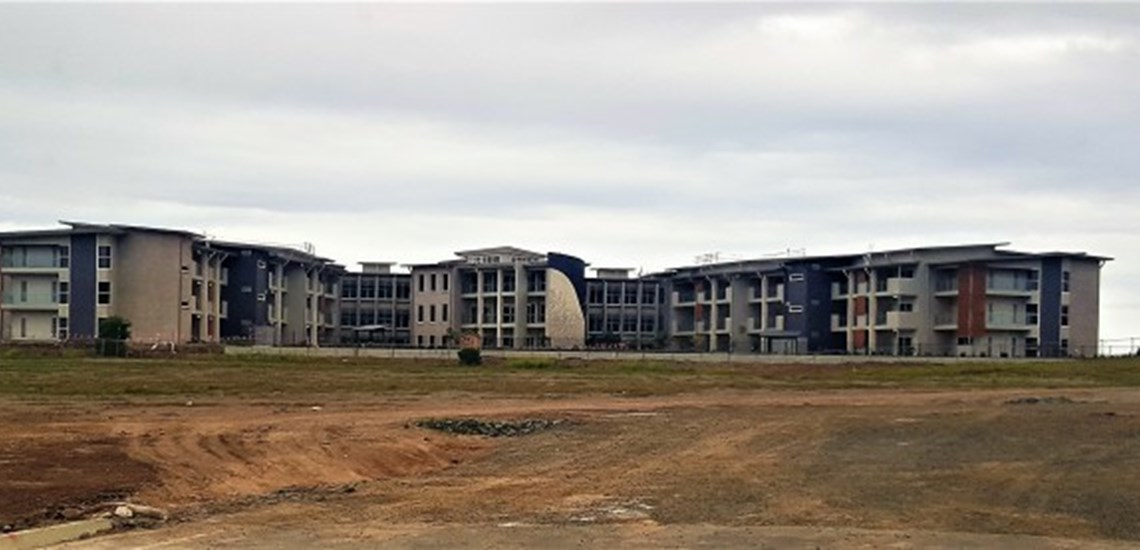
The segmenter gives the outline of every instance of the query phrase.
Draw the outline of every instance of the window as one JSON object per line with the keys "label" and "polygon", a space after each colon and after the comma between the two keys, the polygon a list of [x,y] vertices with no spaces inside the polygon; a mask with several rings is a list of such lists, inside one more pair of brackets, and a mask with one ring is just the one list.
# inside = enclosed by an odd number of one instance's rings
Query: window
{"label": "window", "polygon": [[425,275],[421,274],[418,277],[418,291],[421,292],[421,293],[425,291]]}
{"label": "window", "polygon": [[429,347],[435,347],[435,335],[429,335]]}
{"label": "window", "polygon": [[959,337],[956,343],[960,346],[967,346],[972,344],[972,338],[968,337]]}
{"label": "window", "polygon": [[515,323],[515,308],[514,304],[507,303],[503,305],[502,314],[502,322],[505,324]]}
{"label": "window", "polygon": [[789,313],[803,313],[804,309],[802,305],[789,305],[787,309],[788,314]]}
{"label": "window", "polygon": [[1039,313],[1037,304],[1027,304],[1025,308],[1026,318],[1026,323],[1030,325],[1034,325],[1038,324]]}
{"label": "window", "polygon": [[110,269],[112,266],[112,252],[110,246],[98,246],[97,253],[97,265],[99,269]]}
{"label": "window", "polygon": [[423,347],[423,335],[417,335],[417,346],[419,347]]}
{"label": "window", "polygon": [[1033,337],[1027,337],[1025,341],[1025,357],[1037,357],[1039,352],[1038,349],[1039,346],[1038,339]]}
{"label": "window", "polygon": [[68,268],[70,259],[69,255],[70,251],[70,248],[66,246],[62,246],[58,248],[58,267],[63,268]]}
{"label": "window", "polygon": [[69,283],[60,281],[58,285],[58,304],[69,304]]}
{"label": "window", "polygon": [[590,285],[588,289],[588,295],[587,302],[590,304],[599,304],[603,303],[603,288],[599,285]]}
{"label": "window", "polygon": [[430,276],[430,290],[434,293],[437,289],[437,274],[433,273]]}
{"label": "window", "polygon": [[1032,270],[1027,273],[1027,290],[1031,291],[1035,291],[1039,290],[1039,275],[1038,271]]}
{"label": "window", "polygon": [[483,277],[483,291],[486,293],[493,293],[497,291],[497,280],[498,272],[485,272]]}
{"label": "window", "polygon": [[614,334],[620,332],[621,326],[621,320],[615,317],[607,318],[605,325],[607,333]]}
{"label": "window", "polygon": [[630,285],[625,288],[624,299],[624,303],[628,305],[632,305],[637,304],[638,296],[638,289],[634,286]]}
{"label": "window", "polygon": [[638,328],[638,320],[634,317],[628,317],[623,319],[622,326],[622,331],[628,333],[637,332]]}
{"label": "window", "polygon": [[1069,326],[1069,306],[1062,306],[1061,311],[1061,326],[1065,327]]}
{"label": "window", "polygon": [[[421,324],[424,320],[424,309],[423,305],[419,305],[418,307],[417,305],[417,322]],[[421,277],[421,282],[422,280],[422,275]]]}
{"label": "window", "polygon": [[898,355],[913,355],[914,353],[913,338],[909,336],[900,336],[898,339]]}
{"label": "window", "polygon": [[655,331],[655,322],[653,318],[643,318],[641,321],[641,331],[647,333],[651,333]]}
{"label": "window", "polygon": [[24,317],[20,317],[20,337],[24,339],[27,335],[27,319]]}
{"label": "window", "polygon": [[793,273],[789,275],[788,280],[790,282],[804,282],[804,273]]}
{"label": "window", "polygon": [[20,281],[20,302],[25,304],[28,300],[28,281]]}
{"label": "window", "polygon": [[1060,344],[1061,350],[1061,354],[1064,355],[1068,355],[1069,347],[1069,340],[1067,339],[1062,339]]}
{"label": "window", "polygon": [[900,278],[911,279],[909,278],[914,278],[914,274],[915,272],[914,267],[910,266],[907,266],[900,268]]}
{"label": "window", "polygon": [[69,336],[69,319],[66,317],[61,317],[57,319],[56,326],[56,337],[61,340],[66,340]]}
{"label": "window", "polygon": [[1063,271],[1062,276],[1062,292],[1070,292],[1070,271]]}
{"label": "window", "polygon": [[429,306],[429,322],[434,323],[436,322],[436,305],[433,304]]}
{"label": "window", "polygon": [[589,332],[601,332],[603,325],[603,318],[599,315],[590,315],[588,320]]}
{"label": "window", "polygon": [[101,305],[107,305],[111,303],[111,283],[106,281],[98,282],[97,291],[97,303]]}
{"label": "window", "polygon": [[914,308],[913,302],[900,302],[898,309],[900,312],[912,312]]}
{"label": "window", "polygon": [[448,304],[443,304],[441,307],[441,321],[447,324],[448,320],[448,312],[449,308]]}
{"label": "window", "polygon": [[446,291],[445,292],[449,290],[449,274],[445,273],[443,274],[442,275],[442,291]]}
{"label": "window", "polygon": [[515,292],[515,273],[512,271],[505,271],[503,274],[502,292]]}

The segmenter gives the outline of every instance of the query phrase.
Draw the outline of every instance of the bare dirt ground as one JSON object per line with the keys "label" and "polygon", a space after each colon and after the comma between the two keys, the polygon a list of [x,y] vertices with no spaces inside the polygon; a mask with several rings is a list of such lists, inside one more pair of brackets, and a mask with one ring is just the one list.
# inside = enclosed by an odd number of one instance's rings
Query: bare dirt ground
{"label": "bare dirt ground", "polygon": [[[531,399],[443,393],[299,403],[224,399],[193,403],[5,402],[0,409],[0,523],[20,527],[81,515],[86,505],[124,498],[173,510],[176,521],[160,529],[122,533],[74,544],[94,548],[357,547],[566,547],[570,546],[967,547],[1081,548],[1129,546],[1140,538],[1140,391],[1100,388],[1052,390],[717,390],[670,396],[640,397],[586,395]],[[427,417],[538,418],[569,420],[548,431],[516,438],[461,436],[416,428],[413,421]],[[1065,396],[1059,403],[1007,404],[1023,396]]]}

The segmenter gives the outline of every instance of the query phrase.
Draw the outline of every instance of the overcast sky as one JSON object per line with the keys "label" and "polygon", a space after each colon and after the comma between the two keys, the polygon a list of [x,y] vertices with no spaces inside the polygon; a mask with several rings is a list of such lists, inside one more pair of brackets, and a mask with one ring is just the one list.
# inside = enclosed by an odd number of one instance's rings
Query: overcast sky
{"label": "overcast sky", "polygon": [[350,265],[358,260],[436,261],[463,249],[501,244],[577,254],[596,266],[659,268],[691,263],[701,252],[751,258],[790,248],[817,254],[921,245],[1007,241],[1022,250],[1079,250],[1116,257],[1103,272],[1102,337],[1140,336],[1140,186],[1140,6],[924,5],[764,5],[241,5],[0,5],[0,229],[52,226],[59,219],[173,226],[227,238],[316,246],[318,252]]}

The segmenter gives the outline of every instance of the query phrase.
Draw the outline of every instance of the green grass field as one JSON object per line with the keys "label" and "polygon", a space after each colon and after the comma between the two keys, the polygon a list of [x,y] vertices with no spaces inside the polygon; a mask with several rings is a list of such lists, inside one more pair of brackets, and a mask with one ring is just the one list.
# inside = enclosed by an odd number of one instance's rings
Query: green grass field
{"label": "green grass field", "polygon": [[968,388],[1140,387],[1140,359],[1132,358],[1052,362],[992,362],[937,364],[708,364],[624,361],[492,360],[480,367],[463,367],[452,361],[391,359],[333,359],[211,356],[169,359],[24,358],[0,356],[0,397],[15,399],[67,398],[74,399],[181,398],[290,398],[321,395],[421,394],[451,391],[525,396],[593,393],[637,395],[666,395],[717,389]]}

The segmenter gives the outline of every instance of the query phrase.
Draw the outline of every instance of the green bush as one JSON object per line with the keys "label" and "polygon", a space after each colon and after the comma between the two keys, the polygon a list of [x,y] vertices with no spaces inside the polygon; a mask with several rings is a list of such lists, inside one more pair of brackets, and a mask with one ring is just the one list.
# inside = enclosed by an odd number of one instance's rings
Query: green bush
{"label": "green bush", "polygon": [[127,342],[130,338],[130,322],[121,317],[115,316],[99,320],[98,337],[96,341],[96,353],[101,356],[116,357],[125,357],[127,353]]}
{"label": "green bush", "polygon": [[458,357],[460,364],[467,366],[476,366],[481,364],[482,360],[480,350],[476,348],[464,348],[458,351]]}

